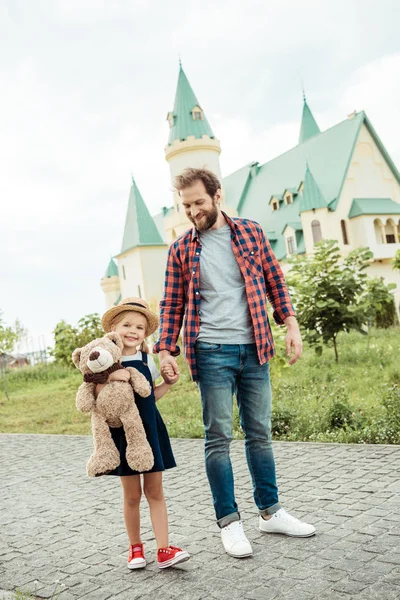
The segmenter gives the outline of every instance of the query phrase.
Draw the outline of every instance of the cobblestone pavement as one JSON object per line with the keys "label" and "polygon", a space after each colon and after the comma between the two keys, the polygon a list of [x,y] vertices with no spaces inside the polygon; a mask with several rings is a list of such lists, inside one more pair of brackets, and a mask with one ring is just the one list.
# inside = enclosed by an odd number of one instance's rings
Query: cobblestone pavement
{"label": "cobblestone pavement", "polygon": [[287,443],[275,443],[275,451],[281,499],[286,508],[316,525],[319,534],[313,538],[298,539],[262,534],[257,530],[257,512],[252,500],[251,486],[244,456],[243,442],[237,441],[232,444],[237,496],[246,532],[253,545],[253,558],[238,560],[224,554],[213,516],[210,494],[203,467],[203,444],[201,440],[174,440],[173,445],[179,467],[165,474],[165,488],[169,506],[171,543],[182,546],[192,554],[192,560],[179,567],[159,572],[155,564],[155,544],[147,508],[143,502],[143,536],[150,561],[146,570],[130,571],[126,568],[127,540],[123,522],[120,484],[117,478],[88,479],[85,473],[85,464],[91,453],[92,438],[81,436],[0,435],[0,590],[36,589],[36,597],[50,598],[57,579],[63,586],[60,600],[149,599],[153,600],[186,599],[272,600],[379,599],[400,599],[400,446],[369,446]]}

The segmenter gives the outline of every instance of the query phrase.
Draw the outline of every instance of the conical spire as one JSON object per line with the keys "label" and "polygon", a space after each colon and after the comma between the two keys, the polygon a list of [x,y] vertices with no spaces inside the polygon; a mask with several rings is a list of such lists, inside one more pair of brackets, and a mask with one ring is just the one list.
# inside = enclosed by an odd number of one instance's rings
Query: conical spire
{"label": "conical spire", "polygon": [[313,176],[307,163],[305,178],[304,181],[304,185],[303,194],[301,198],[300,205],[300,212],[304,212],[310,210],[320,208],[327,208],[327,204],[322,193]]}
{"label": "conical spire", "polygon": [[111,258],[109,263],[105,274],[104,277],[108,278],[116,276],[118,276],[118,268],[113,258]]}
{"label": "conical spire", "polygon": [[121,254],[138,246],[161,245],[165,245],[142,197],[133,177],[132,178],[132,184],[129,197],[127,214],[125,224]]}
{"label": "conical spire", "polygon": [[305,141],[321,132],[317,124],[307,103],[306,97],[303,91],[303,97],[304,101],[303,108],[301,128],[299,139],[299,145]]}
{"label": "conical spire", "polygon": [[170,125],[170,132],[168,142],[168,146],[177,140],[181,141],[186,139],[190,136],[201,139],[204,134],[214,139],[214,135],[202,109],[184,72],[180,60],[180,66],[174,106],[173,112],[168,113],[167,118]]}

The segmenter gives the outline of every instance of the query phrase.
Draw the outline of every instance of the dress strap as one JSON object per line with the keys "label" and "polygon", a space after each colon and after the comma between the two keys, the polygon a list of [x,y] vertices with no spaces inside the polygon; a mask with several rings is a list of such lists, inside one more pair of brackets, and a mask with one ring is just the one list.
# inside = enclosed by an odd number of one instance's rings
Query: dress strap
{"label": "dress strap", "polygon": [[142,362],[146,365],[148,365],[148,356],[146,352],[142,351]]}

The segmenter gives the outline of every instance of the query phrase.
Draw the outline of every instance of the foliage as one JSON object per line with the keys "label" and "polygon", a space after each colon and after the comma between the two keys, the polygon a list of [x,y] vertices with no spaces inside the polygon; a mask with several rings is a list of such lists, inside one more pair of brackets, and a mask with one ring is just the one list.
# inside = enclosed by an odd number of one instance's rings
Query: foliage
{"label": "foliage", "polygon": [[5,353],[13,352],[12,351],[17,340],[17,332],[11,327],[7,326],[3,324],[2,312],[0,310],[0,353],[4,352]]}
{"label": "foliage", "polygon": [[[400,370],[398,358],[398,341],[400,337],[400,327],[385,330],[371,329],[368,339],[356,332],[340,333],[338,341],[341,351],[341,362],[337,365],[332,354],[327,352],[320,356],[305,342],[303,358],[293,366],[287,367],[287,356],[277,370],[272,362],[271,377],[273,392],[272,430],[274,439],[286,441],[302,441],[368,443],[400,443]],[[10,401],[2,404],[1,431],[9,433],[41,433],[90,435],[90,417],[75,410],[75,395],[82,378],[78,370],[54,363],[11,371],[8,378]],[[204,432],[201,413],[201,405],[197,386],[192,380],[182,355],[178,359],[182,377],[157,404],[172,438],[202,438]],[[243,439],[236,406],[234,406],[234,438]],[[278,357],[284,353],[283,341],[276,337]],[[0,403],[5,398],[0,388]]]}
{"label": "foliage", "polygon": [[338,361],[337,336],[341,332],[348,332],[354,329],[362,333],[362,328],[368,321],[368,305],[365,292],[368,277],[365,271],[372,256],[371,251],[367,248],[358,248],[342,259],[337,241],[332,240],[325,240],[315,245],[315,253],[310,256],[303,256],[297,257],[291,261],[292,267],[288,277],[288,282],[294,289],[294,298],[298,320],[303,332],[304,339],[314,346],[318,354],[322,353],[323,344],[333,343],[336,361]]}
{"label": "foliage", "polygon": [[[38,586],[37,588],[38,581],[34,581],[34,590],[24,590],[17,588],[13,593],[10,600],[34,600],[37,598]],[[50,600],[58,600],[65,587],[65,584],[59,583],[59,579],[53,584],[53,588],[51,596],[48,596]]]}
{"label": "foliage", "polygon": [[372,324],[379,328],[388,328],[397,324],[397,317],[394,299],[392,292],[397,286],[393,283],[385,284],[383,277],[375,277],[367,279],[366,298],[369,308],[369,319]]}
{"label": "foliage", "polygon": [[92,340],[104,336],[104,331],[102,330],[100,317],[96,312],[85,316],[78,321],[77,328],[61,320],[55,327],[54,334],[55,343],[54,348],[50,350],[50,354],[54,357],[56,362],[68,366],[72,366],[72,362],[71,355],[76,348],[84,346]]}
{"label": "foliage", "polygon": [[393,269],[396,270],[400,271],[400,249],[396,251],[396,252],[392,262]]}

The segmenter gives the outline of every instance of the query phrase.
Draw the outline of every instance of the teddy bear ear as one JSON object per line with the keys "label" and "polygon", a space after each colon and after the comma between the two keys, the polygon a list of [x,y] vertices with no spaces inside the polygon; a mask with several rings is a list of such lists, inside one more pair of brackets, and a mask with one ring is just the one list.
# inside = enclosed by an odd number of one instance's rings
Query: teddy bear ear
{"label": "teddy bear ear", "polygon": [[82,349],[80,348],[76,348],[72,354],[72,360],[74,364],[77,368],[79,368],[81,353]]}
{"label": "teddy bear ear", "polygon": [[111,333],[107,333],[104,337],[107,338],[119,347],[120,350],[123,350],[123,344],[121,338],[119,334],[115,332],[109,332]]}

